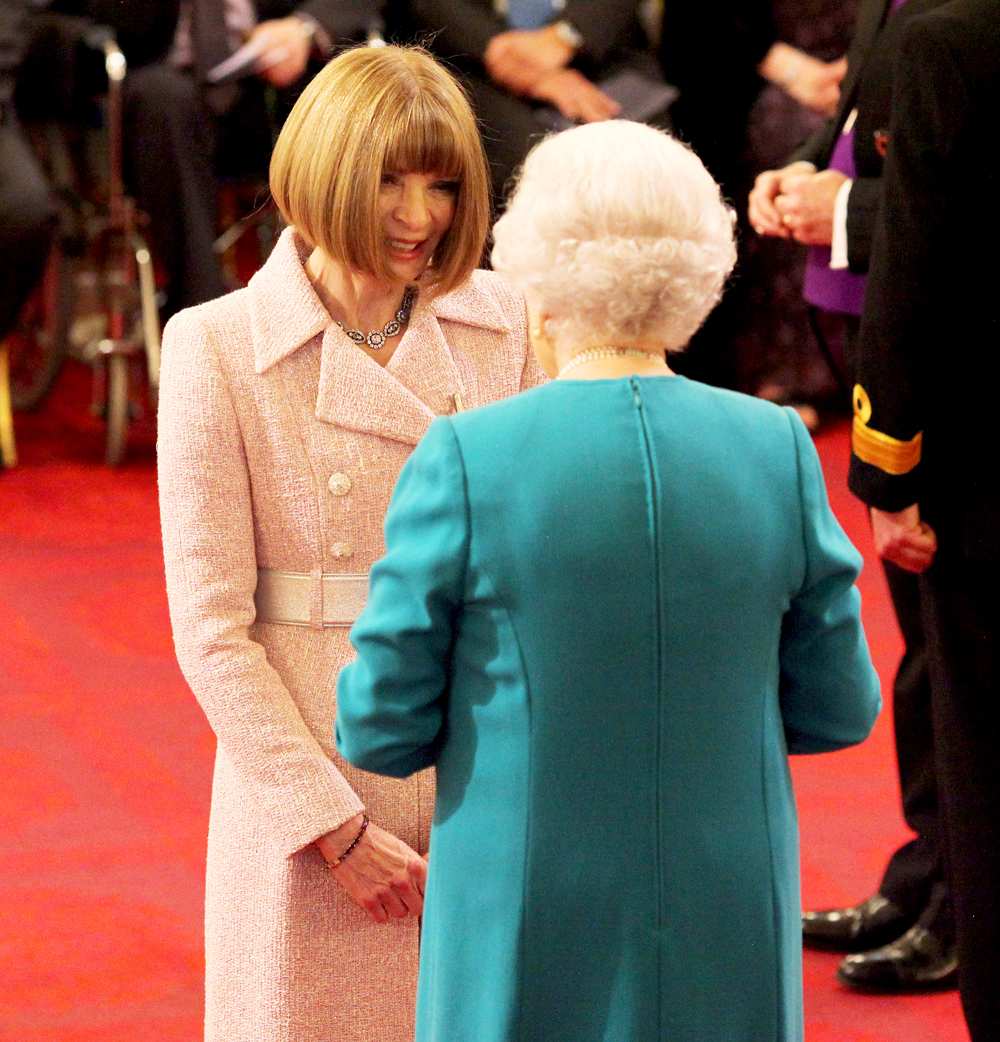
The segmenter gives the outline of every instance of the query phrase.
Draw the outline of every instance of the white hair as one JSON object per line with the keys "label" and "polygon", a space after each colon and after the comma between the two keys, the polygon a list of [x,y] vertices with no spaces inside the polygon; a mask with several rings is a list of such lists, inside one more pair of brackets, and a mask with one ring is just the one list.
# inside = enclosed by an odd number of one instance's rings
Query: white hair
{"label": "white hair", "polygon": [[584,125],[546,138],[529,153],[506,211],[494,227],[493,267],[518,287],[538,310],[549,316],[545,332],[556,344],[611,344],[654,339],[671,351],[683,348],[717,302],[735,262],[734,212],[722,202],[719,188],[695,153],[666,133],[632,121],[614,120]]}

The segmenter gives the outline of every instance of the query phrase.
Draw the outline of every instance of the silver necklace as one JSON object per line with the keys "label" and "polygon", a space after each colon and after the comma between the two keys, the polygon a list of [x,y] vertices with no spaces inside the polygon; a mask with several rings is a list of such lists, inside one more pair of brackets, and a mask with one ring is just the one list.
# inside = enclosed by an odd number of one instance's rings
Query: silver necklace
{"label": "silver necklace", "polygon": [[561,378],[570,371],[587,362],[604,358],[621,357],[634,357],[646,359],[663,361],[662,356],[656,353],[636,348],[605,346],[586,350],[572,357],[557,373],[557,378]]}
{"label": "silver necklace", "polygon": [[386,323],[381,330],[374,330],[366,334],[360,330],[346,328],[343,322],[335,319],[336,323],[352,341],[358,344],[366,344],[372,351],[378,351],[383,347],[387,339],[399,334],[408,321],[417,292],[416,287],[407,285],[400,306],[393,318]]}

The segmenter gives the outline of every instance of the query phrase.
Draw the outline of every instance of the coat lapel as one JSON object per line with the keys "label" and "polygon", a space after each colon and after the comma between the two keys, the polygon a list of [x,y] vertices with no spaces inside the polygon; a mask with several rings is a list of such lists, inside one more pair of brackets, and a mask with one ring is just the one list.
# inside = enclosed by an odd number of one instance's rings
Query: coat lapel
{"label": "coat lapel", "polygon": [[381,366],[356,347],[333,322],[317,296],[303,267],[309,251],[292,229],[285,230],[268,260],[249,283],[256,372],[262,375],[298,349],[321,335],[320,371],[314,414],[322,422],[415,445],[435,417],[478,403],[469,400],[440,322],[455,322],[496,332],[511,331],[496,302],[477,284],[474,277],[452,293],[415,308],[408,327],[387,366]]}
{"label": "coat lapel", "polygon": [[247,289],[249,295],[251,327],[256,373],[262,374],[325,330],[332,323],[329,314],[316,294],[304,269],[309,250],[291,227],[282,234],[264,265],[249,281]]}
{"label": "coat lapel", "polygon": [[315,413],[317,419],[355,431],[368,433],[415,445],[425,433],[436,413],[388,370],[374,361],[354,345],[338,327],[332,326],[323,335],[319,383]]}

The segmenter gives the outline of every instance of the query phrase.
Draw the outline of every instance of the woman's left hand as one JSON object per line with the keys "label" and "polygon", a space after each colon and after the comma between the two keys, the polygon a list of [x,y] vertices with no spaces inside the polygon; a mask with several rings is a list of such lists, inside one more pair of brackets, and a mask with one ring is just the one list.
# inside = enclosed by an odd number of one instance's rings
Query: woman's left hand
{"label": "woman's left hand", "polygon": [[[385,830],[371,823],[356,847],[340,865],[330,870],[332,875],[348,893],[352,900],[377,922],[384,923],[391,918],[419,917],[422,913],[424,888],[426,884],[427,862],[404,842]],[[331,840],[329,834],[316,841],[324,858],[332,863],[344,850],[343,840]]]}

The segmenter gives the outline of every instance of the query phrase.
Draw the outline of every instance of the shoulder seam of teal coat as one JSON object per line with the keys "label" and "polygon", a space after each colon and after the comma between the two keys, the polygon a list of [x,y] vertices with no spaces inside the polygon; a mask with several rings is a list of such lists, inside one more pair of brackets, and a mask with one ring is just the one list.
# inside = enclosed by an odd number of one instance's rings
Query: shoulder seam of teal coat
{"label": "shoulder seam of teal coat", "polygon": [[469,496],[467,470],[461,444],[450,418],[445,415],[432,422],[448,432],[457,459],[463,500],[463,508],[465,517],[466,543],[461,582],[457,585],[463,596],[466,588],[471,550],[472,525],[471,508]]}
{"label": "shoulder seam of teal coat", "polygon": [[784,411],[792,436],[792,446],[795,458],[799,514],[799,528],[803,553],[804,571],[799,584],[799,590],[806,588],[810,575],[810,560],[807,530],[807,507],[803,468],[801,436],[809,437],[807,430],[799,417],[791,407],[785,407]]}

